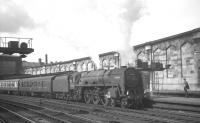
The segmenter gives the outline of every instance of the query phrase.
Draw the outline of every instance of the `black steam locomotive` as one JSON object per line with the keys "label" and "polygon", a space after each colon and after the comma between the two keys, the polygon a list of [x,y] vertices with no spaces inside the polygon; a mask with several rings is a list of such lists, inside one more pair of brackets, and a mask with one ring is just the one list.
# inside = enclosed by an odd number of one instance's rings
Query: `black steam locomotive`
{"label": "black steam locomotive", "polygon": [[50,98],[64,99],[66,100],[81,101],[86,103],[99,104],[106,106],[112,106],[121,105],[121,107],[133,107],[135,108],[143,105],[144,91],[143,84],[143,80],[141,74],[138,70],[134,68],[130,68],[122,67],[123,68],[118,68],[110,70],[99,70],[83,72],[69,72],[64,74],[52,75],[38,76],[34,76],[18,79],[12,79],[0,80],[0,92],[3,93],[19,95],[24,96],[36,96]]}

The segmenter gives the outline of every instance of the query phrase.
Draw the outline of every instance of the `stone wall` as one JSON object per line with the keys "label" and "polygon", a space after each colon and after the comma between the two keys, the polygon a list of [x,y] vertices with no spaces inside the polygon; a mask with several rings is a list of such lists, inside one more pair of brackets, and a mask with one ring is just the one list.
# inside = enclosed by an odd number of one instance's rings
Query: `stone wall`
{"label": "stone wall", "polygon": [[[172,65],[171,66],[170,68],[163,71],[157,71],[151,72],[150,88],[152,88],[150,90],[157,92],[172,91],[174,92],[183,91],[183,78],[186,78],[190,86],[190,91],[195,91],[200,92],[200,31],[194,31],[196,32],[187,33],[184,35],[172,36],[172,38],[168,38],[160,39],[159,41],[155,41],[147,43],[138,47],[138,46],[134,49],[137,54],[137,58],[144,60],[142,61],[155,62],[159,62],[163,63],[164,66],[168,64]],[[151,49],[146,51],[145,47],[150,45]]]}

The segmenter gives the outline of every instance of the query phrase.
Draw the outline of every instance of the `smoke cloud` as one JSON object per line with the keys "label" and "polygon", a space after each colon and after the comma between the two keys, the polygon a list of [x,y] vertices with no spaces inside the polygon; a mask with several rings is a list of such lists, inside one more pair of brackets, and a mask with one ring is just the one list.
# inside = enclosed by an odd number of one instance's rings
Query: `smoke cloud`
{"label": "smoke cloud", "polygon": [[[98,65],[98,54],[113,51],[118,51],[121,55],[122,65],[126,65],[128,63],[134,63],[132,59],[134,58],[133,50],[130,44],[134,45],[157,39],[175,34],[195,28],[199,26],[199,0],[194,0],[190,1],[186,0],[175,0],[172,5],[170,1],[150,0],[0,0],[0,32],[3,37],[6,31],[9,36],[14,35],[21,37],[33,37],[33,47],[36,51],[28,56],[25,60],[38,61],[38,58],[42,58],[47,53],[49,56],[50,61],[66,61],[83,57],[92,56]],[[176,26],[176,28],[172,30],[172,26]],[[31,29],[37,25],[37,28]]]}
{"label": "smoke cloud", "polygon": [[133,27],[134,22],[135,22],[142,16],[141,11],[142,11],[144,7],[142,3],[136,0],[127,0],[124,4],[122,8],[123,12],[120,14],[121,20],[122,18],[122,23],[120,23],[121,29],[121,31],[123,35],[123,43],[124,41],[122,48],[117,52],[120,52],[121,59],[121,63],[122,67],[124,65],[133,66],[136,56],[134,52],[133,51],[133,47],[130,45],[131,37],[133,37],[132,34],[132,30],[134,30],[134,25]]}
{"label": "smoke cloud", "polygon": [[[65,61],[79,58],[84,57],[91,56],[97,65],[99,65],[99,61],[98,54],[113,51],[118,51],[121,55],[122,65],[133,62],[128,59],[133,59],[133,51],[130,45],[131,36],[134,29],[134,23],[142,16],[141,12],[144,8],[141,0],[72,0],[28,0],[21,0],[20,4],[14,3],[10,0],[0,0],[1,3],[4,2],[3,4],[0,4],[0,22],[1,32],[16,32],[22,30],[20,34],[23,35],[33,37],[33,47],[35,50],[35,52],[27,58],[33,59],[33,54],[36,60],[40,57],[47,53],[49,56],[50,61]],[[35,25],[34,21],[41,26],[31,31],[24,28],[33,28]],[[24,7],[22,9],[21,5]]]}
{"label": "smoke cloud", "polygon": [[33,28],[35,24],[34,23],[34,22],[23,8],[16,4],[11,0],[0,0],[0,32],[13,33],[17,32],[21,29],[19,28]]}
{"label": "smoke cloud", "polygon": [[[121,58],[121,65],[125,65],[134,63],[134,61],[135,55],[134,55],[132,47],[130,45],[131,36],[134,22],[138,20],[142,15],[141,14],[141,10],[143,9],[143,5],[140,1],[136,0],[117,0],[119,1],[113,0],[106,1],[104,0],[93,0],[93,2],[89,2],[89,8],[87,8],[86,13],[82,13],[84,17],[82,19],[83,25],[80,25],[80,30],[84,29],[79,35],[75,36],[75,42],[72,43],[72,46],[76,47],[76,49],[80,52],[81,48],[79,47],[85,47],[82,52],[87,52],[90,57],[91,55],[93,60],[97,65],[98,67],[99,63],[98,54],[111,51],[116,51],[120,52]],[[85,42],[80,42],[81,40]],[[92,25],[90,26],[87,25]]]}

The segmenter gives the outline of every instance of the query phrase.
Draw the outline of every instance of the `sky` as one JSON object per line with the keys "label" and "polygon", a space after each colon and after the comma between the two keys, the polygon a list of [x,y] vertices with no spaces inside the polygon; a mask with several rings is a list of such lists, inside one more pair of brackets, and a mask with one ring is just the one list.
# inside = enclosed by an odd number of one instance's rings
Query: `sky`
{"label": "sky", "polygon": [[121,54],[133,57],[131,46],[166,37],[172,35],[191,30],[200,27],[200,0],[0,0],[0,37],[10,36],[8,37],[34,38],[32,44],[35,51],[23,60],[33,62],[37,62],[38,58],[42,58],[42,61],[45,61],[45,54],[48,54],[49,61],[55,62],[64,61],[90,56],[94,59],[98,59],[98,54],[113,51],[124,52]]}

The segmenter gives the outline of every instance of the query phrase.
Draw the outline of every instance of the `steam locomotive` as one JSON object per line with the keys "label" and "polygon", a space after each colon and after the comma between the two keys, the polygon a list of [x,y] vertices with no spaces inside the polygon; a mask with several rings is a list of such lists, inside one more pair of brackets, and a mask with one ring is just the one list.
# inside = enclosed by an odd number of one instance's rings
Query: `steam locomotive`
{"label": "steam locomotive", "polygon": [[36,96],[40,97],[61,99],[77,101],[94,104],[100,104],[106,106],[114,106],[119,105],[124,108],[128,108],[131,107],[135,108],[139,107],[143,105],[144,91],[143,84],[143,80],[140,73],[137,69],[133,68],[129,68],[121,67],[123,68],[118,68],[110,70],[98,70],[81,72],[77,72],[73,71],[63,74],[52,75],[36,76],[27,77],[23,78],[13,79],[0,80],[0,93],[4,93],[25,96]]}

